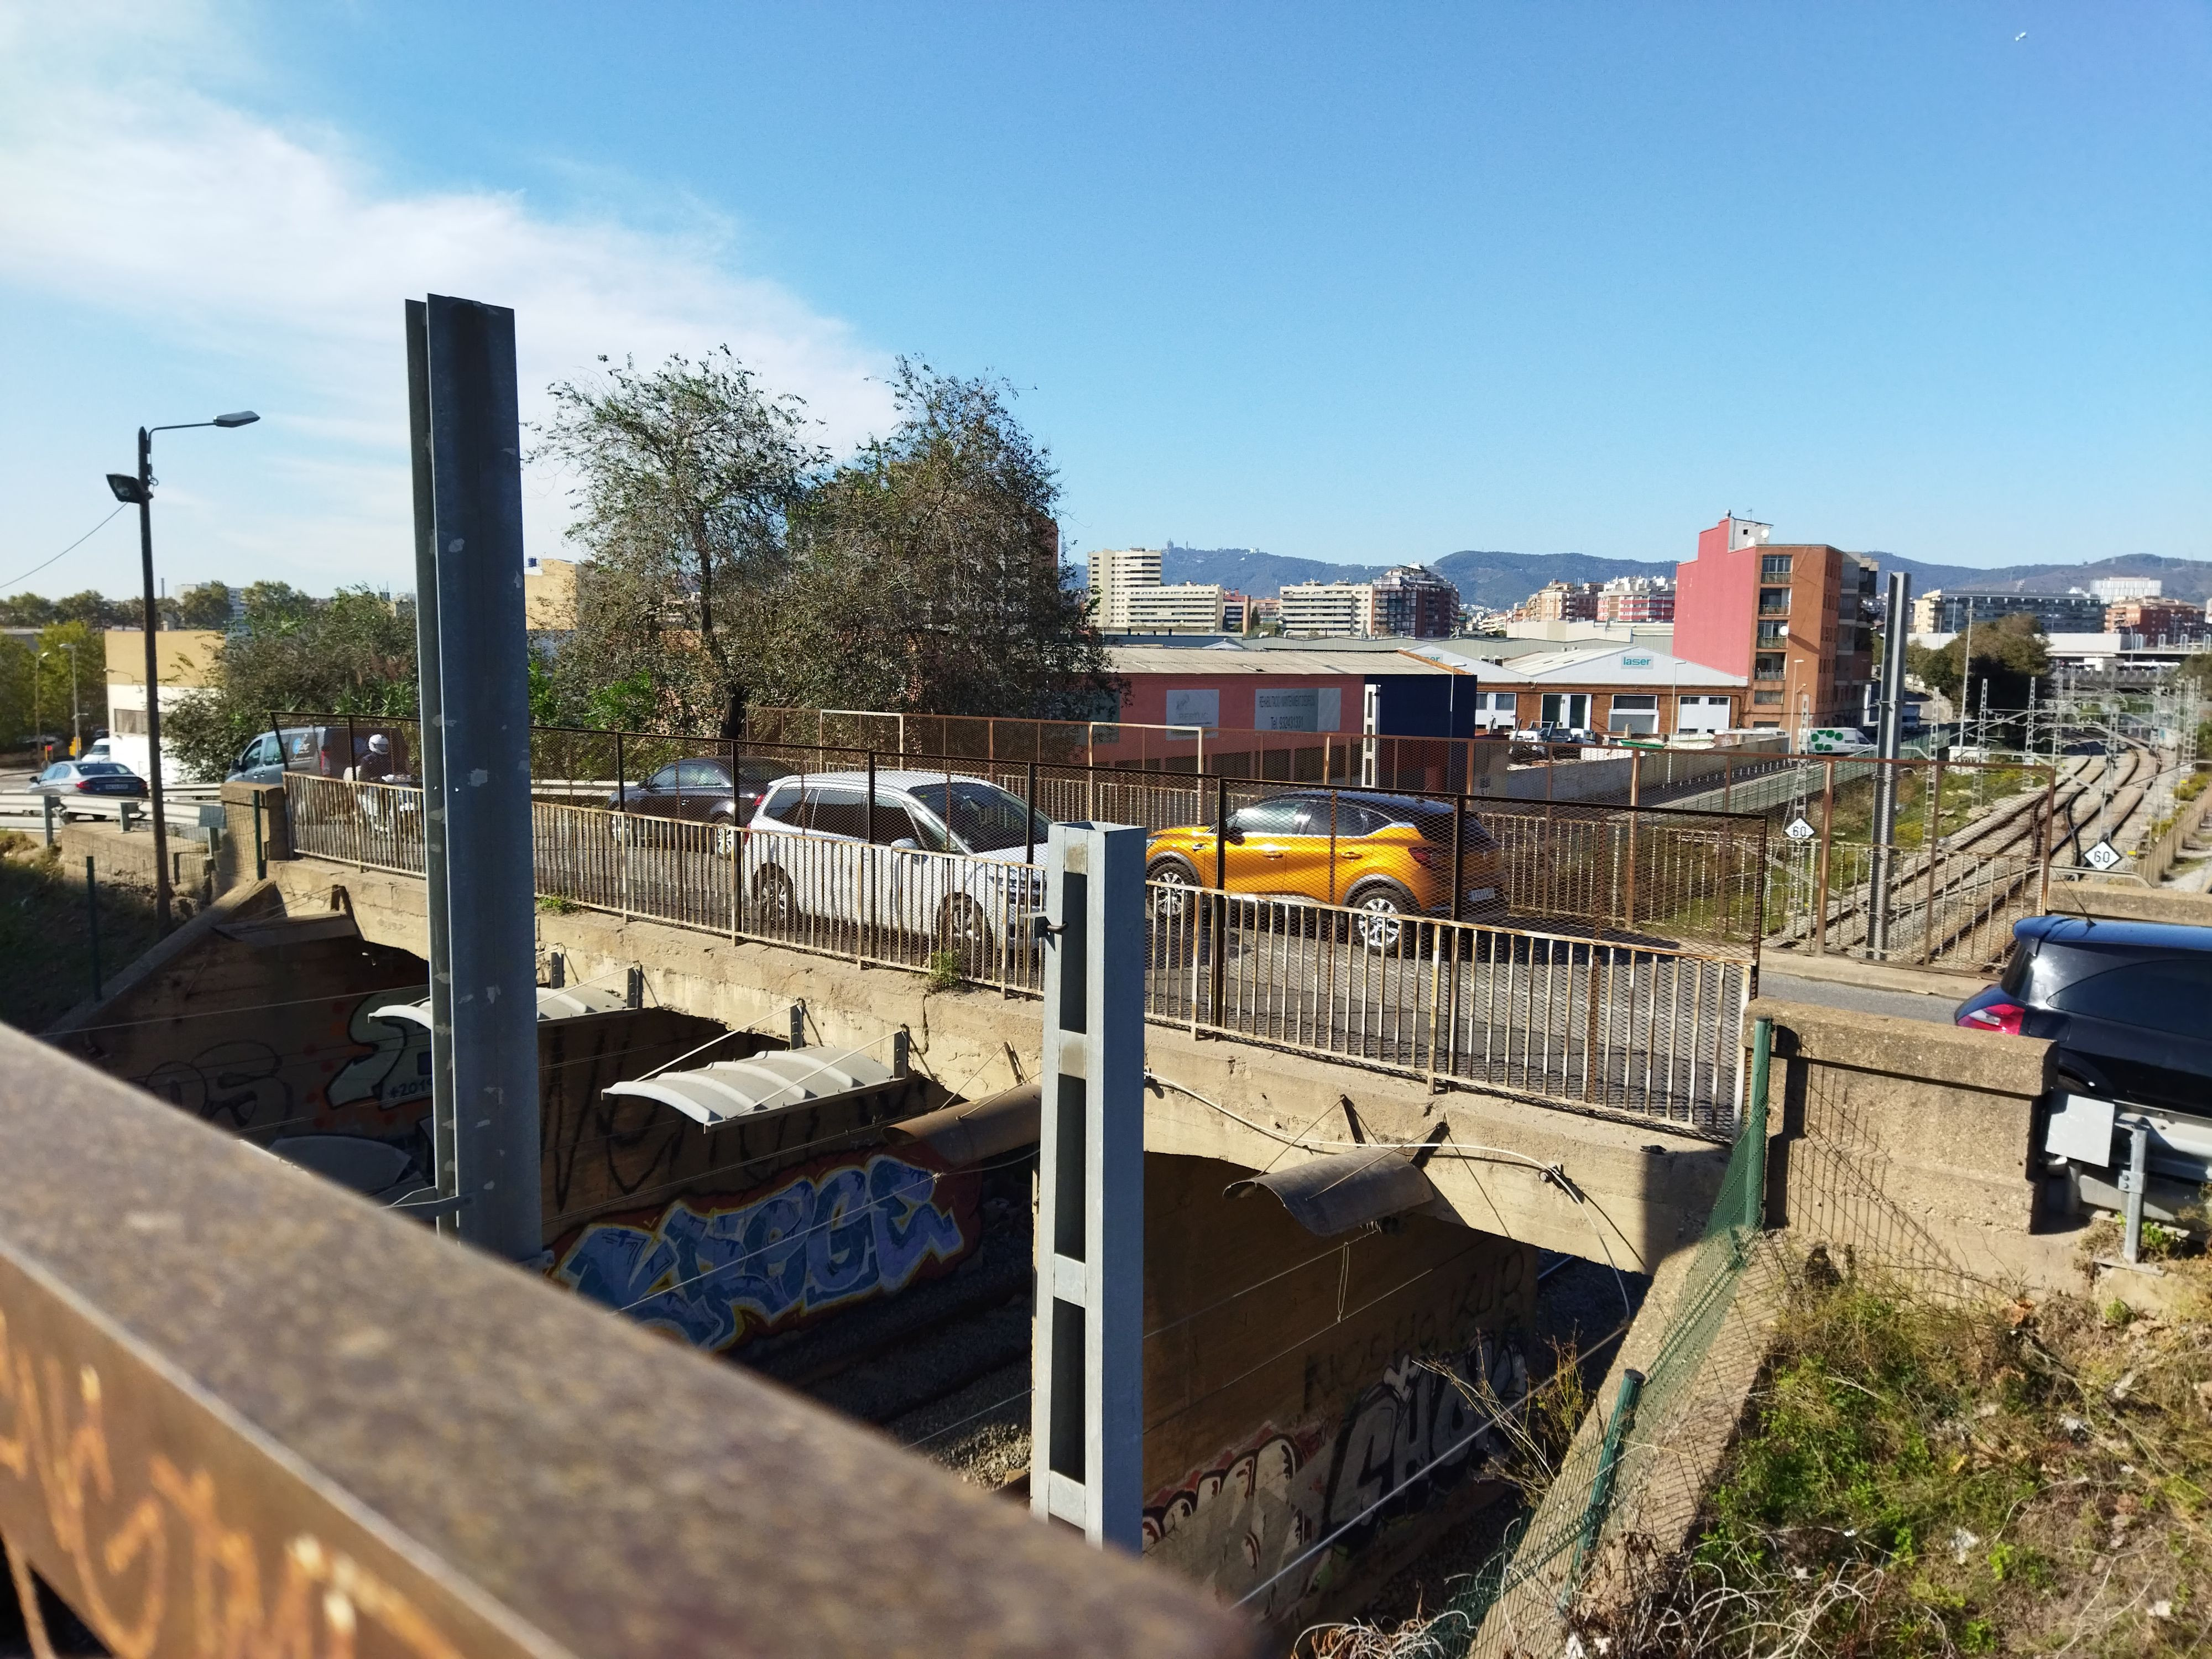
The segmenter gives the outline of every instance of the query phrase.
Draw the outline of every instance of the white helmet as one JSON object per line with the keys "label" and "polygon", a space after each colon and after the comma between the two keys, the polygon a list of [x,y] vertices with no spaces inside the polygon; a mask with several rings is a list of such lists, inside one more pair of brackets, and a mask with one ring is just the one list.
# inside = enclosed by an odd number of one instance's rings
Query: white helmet
{"label": "white helmet", "polygon": [[390,740],[385,734],[379,732],[372,735],[368,740],[368,747],[372,753],[380,754],[388,754],[390,750]]}

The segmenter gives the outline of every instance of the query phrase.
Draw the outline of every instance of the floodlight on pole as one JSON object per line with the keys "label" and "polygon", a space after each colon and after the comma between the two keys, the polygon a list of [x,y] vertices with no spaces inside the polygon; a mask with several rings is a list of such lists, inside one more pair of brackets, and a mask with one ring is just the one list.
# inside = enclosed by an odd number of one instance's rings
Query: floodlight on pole
{"label": "floodlight on pole", "polygon": [[117,501],[138,506],[141,528],[147,735],[149,744],[148,781],[154,843],[157,928],[166,933],[171,923],[171,884],[167,860],[160,727],[157,635],[159,617],[152,549],[150,511],[155,482],[150,467],[151,438],[153,432],[210,427],[232,428],[253,423],[260,418],[255,411],[240,410],[204,421],[138,428],[137,474],[108,474],[106,479]]}

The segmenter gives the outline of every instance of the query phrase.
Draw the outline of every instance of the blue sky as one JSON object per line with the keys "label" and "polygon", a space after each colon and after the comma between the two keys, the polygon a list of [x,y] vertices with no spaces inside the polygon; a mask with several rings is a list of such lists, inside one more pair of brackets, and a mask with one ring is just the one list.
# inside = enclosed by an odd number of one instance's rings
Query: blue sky
{"label": "blue sky", "polygon": [[[12,396],[0,401],[0,584],[96,523],[136,423],[258,407],[260,427],[160,440],[161,568],[170,576],[410,585],[399,302],[428,289],[515,304],[530,385],[591,371],[594,356],[732,347],[813,407],[839,448],[885,422],[882,374],[898,352],[1007,377],[1063,469],[1066,532],[1078,547],[1179,540],[1346,561],[1421,559],[1468,547],[1674,559],[1726,508],[1771,520],[1780,535],[1972,564],[2212,551],[2211,11],[2202,4],[1241,6],[331,4],[51,7],[0,0],[0,340]],[[44,592],[134,582],[127,517],[26,585]],[[532,475],[532,550],[561,551],[563,482]]]}

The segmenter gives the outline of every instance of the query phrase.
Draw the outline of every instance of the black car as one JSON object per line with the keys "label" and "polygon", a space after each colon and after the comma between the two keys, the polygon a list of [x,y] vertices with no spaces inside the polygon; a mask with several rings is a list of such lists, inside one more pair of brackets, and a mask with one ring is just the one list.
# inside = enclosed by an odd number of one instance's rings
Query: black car
{"label": "black car", "polygon": [[763,796],[775,781],[791,773],[789,768],[770,761],[747,759],[738,762],[735,778],[726,757],[703,757],[681,759],[660,768],[641,783],[610,792],[605,801],[607,810],[726,825],[749,823]]}
{"label": "black car", "polygon": [[1958,1006],[1954,1023],[1964,1029],[2047,1039],[2057,1044],[2053,1062],[2066,1089],[2143,1106],[2196,1115],[2212,1115],[2212,927],[2045,915],[2016,923],[2013,952],[2000,981]]}
{"label": "black car", "polygon": [[32,793],[58,797],[63,816],[66,820],[73,805],[88,806],[99,801],[146,798],[149,793],[146,781],[121,763],[110,761],[88,759],[55,763],[39,774],[31,787]]}

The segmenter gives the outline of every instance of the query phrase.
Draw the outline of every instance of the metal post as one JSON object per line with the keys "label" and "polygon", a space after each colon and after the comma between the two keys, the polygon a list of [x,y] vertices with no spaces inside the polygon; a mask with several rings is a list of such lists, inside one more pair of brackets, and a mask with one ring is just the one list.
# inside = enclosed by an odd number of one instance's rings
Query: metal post
{"label": "metal post", "polygon": [[2131,1266],[2139,1262],[2144,1207],[2149,1127],[2147,1119],[2136,1115],[2124,1121],[2130,1139],[2124,1200],[2125,1224],[2123,1244],[2123,1259]]}
{"label": "metal post", "polygon": [[518,398],[513,312],[478,302],[432,295],[426,311],[440,700],[445,866],[430,877],[447,884],[450,932],[454,1118],[464,1238],[515,1260],[534,1259],[543,1246],[530,768]]}
{"label": "metal post", "polygon": [[[878,878],[880,870],[877,803],[877,751],[872,747],[866,752],[865,822],[866,848],[862,854],[866,890],[866,908],[863,913],[865,934],[860,957],[874,947],[878,921]],[[949,781],[945,800],[945,814],[948,828],[952,819],[952,805]],[[904,753],[903,714],[898,715],[902,759]]]}
{"label": "metal post", "polygon": [[143,426],[138,432],[138,500],[141,525],[144,659],[146,675],[146,726],[149,741],[148,777],[154,842],[157,932],[166,934],[171,924],[172,896],[167,852],[164,785],[161,749],[157,636],[159,620],[151,538],[151,506],[153,479],[150,469],[150,431]]}
{"label": "metal post", "polygon": [[40,797],[44,827],[44,844],[50,848],[56,844],[56,824],[58,798],[50,794]]}
{"label": "metal post", "polygon": [[1877,770],[1871,859],[1868,943],[1870,954],[1886,955],[1888,947],[1890,884],[1896,805],[1896,777],[1901,727],[1907,627],[1911,580],[1908,573],[1895,570],[1889,576],[1882,683],[1882,700],[1877,749]]}
{"label": "metal post", "polygon": [[1048,836],[1042,1039],[1037,1272],[1034,1327],[1031,1510],[1039,1516],[1080,1527],[1089,1540],[1141,1549],[1144,1054],[1144,872],[1146,833],[1140,826],[1054,823]]}
{"label": "metal post", "polygon": [[1564,1607],[1577,1591],[1610,1508],[1617,1477],[1621,1449],[1632,1428],[1645,1378],[1641,1370],[1624,1370],[1613,1413],[1607,1425],[1592,1490],[1585,1508],[1560,1605]]}
{"label": "metal post", "polygon": [[1823,813],[1816,870],[1816,888],[1813,936],[1814,954],[1825,954],[1833,812],[1835,762],[1832,757],[1824,763]]}
{"label": "metal post", "polygon": [[266,852],[264,821],[264,798],[257,786],[252,795],[252,810],[254,830],[255,864],[257,880],[266,880]]}
{"label": "metal post", "polygon": [[1927,820],[1923,826],[1923,849],[1927,866],[1927,886],[1923,922],[1923,946],[1920,960],[1924,963],[1931,962],[1936,937],[1936,902],[1938,890],[1937,866],[1940,860],[1942,792],[1948,745],[1938,744],[1936,748],[1931,774],[1933,794]]}
{"label": "metal post", "polygon": [[1748,1144],[1745,1155],[1748,1159],[1741,1225],[1747,1235],[1763,1231],[1765,1219],[1765,1145],[1768,1131],[1768,1098],[1773,1024],[1771,1018],[1762,1017],[1754,1023],[1752,1064],[1745,1121],[1741,1133]]}
{"label": "metal post", "polygon": [[94,861],[91,854],[85,857],[88,936],[93,999],[96,1001],[102,996],[102,975],[100,971]]}
{"label": "metal post", "polygon": [[[451,923],[445,872],[447,841],[434,493],[432,483],[431,416],[427,307],[410,301],[404,306],[408,358],[413,526],[416,557],[419,727],[430,993],[431,1123],[435,1182],[440,1199],[458,1201],[460,1196],[456,1149]],[[434,1218],[440,1233],[459,1237],[462,1231],[458,1207]]]}
{"label": "metal post", "polygon": [[1037,786],[1037,763],[1032,759],[1025,767],[1025,836],[1024,863],[1033,866],[1036,863],[1036,848],[1034,835]]}
{"label": "metal post", "polygon": [[1218,1030],[1223,1023],[1224,1012],[1227,908],[1225,895],[1225,860],[1227,821],[1226,777],[1217,777],[1216,786],[1214,896],[1208,941],[1210,981],[1208,1022]]}

